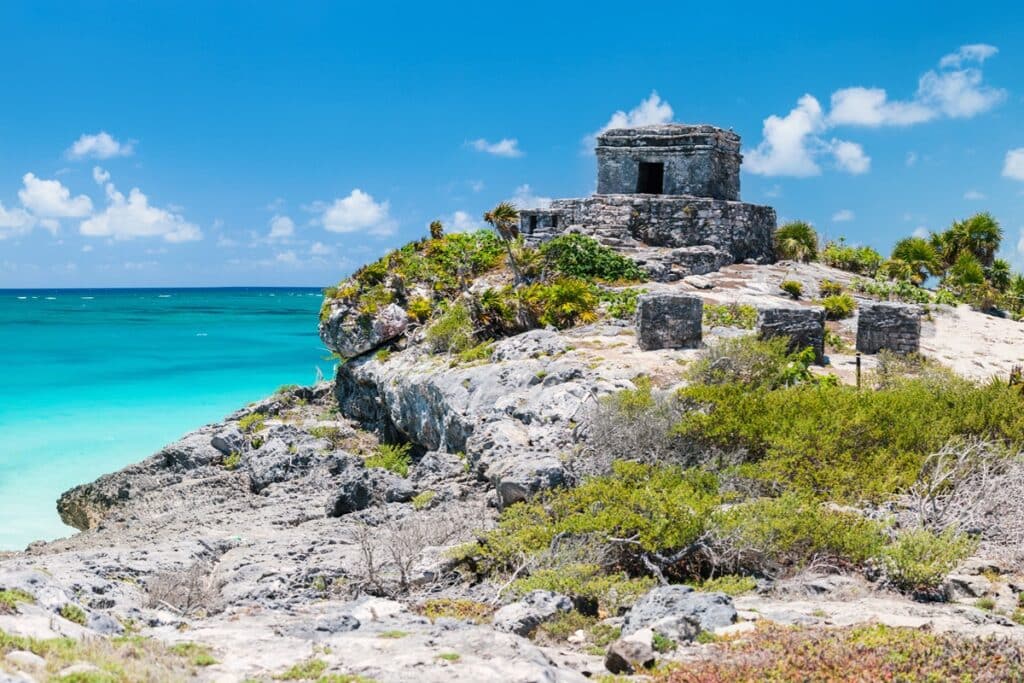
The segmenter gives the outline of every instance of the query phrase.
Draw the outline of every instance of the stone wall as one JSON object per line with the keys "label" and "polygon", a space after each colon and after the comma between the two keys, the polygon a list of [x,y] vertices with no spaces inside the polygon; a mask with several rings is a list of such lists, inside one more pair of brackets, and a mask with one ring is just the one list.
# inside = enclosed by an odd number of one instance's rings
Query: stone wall
{"label": "stone wall", "polygon": [[758,313],[757,329],[760,336],[766,338],[785,337],[790,340],[789,347],[790,351],[798,351],[810,347],[814,349],[816,363],[820,365],[824,364],[825,309],[819,306],[807,307],[794,305],[760,309]]}
{"label": "stone wall", "polygon": [[[520,229],[528,243],[536,244],[568,231],[587,234],[612,247],[654,247],[669,248],[710,246],[729,255],[732,263],[751,259],[759,263],[773,262],[773,233],[776,226],[776,214],[772,207],[704,198],[640,195],[594,195],[586,198],[554,200],[547,209],[521,212]],[[537,216],[537,228],[531,232],[531,216]]]}
{"label": "stone wall", "polygon": [[636,317],[636,328],[639,347],[644,350],[692,348],[700,347],[702,339],[703,300],[696,296],[671,293],[653,293],[639,296]]}
{"label": "stone wall", "polygon": [[919,352],[922,310],[918,305],[876,302],[862,304],[859,308],[857,330],[856,350],[863,353],[874,354],[882,350],[887,350],[897,353],[906,354]]}
{"label": "stone wall", "polygon": [[733,132],[706,125],[691,125],[670,124],[659,126],[610,130],[598,136],[596,151],[598,166],[598,194],[626,194],[638,192],[639,162],[653,162],[663,164],[663,176],[661,193],[671,195],[686,195],[726,200],[738,200],[740,189],[740,137]]}

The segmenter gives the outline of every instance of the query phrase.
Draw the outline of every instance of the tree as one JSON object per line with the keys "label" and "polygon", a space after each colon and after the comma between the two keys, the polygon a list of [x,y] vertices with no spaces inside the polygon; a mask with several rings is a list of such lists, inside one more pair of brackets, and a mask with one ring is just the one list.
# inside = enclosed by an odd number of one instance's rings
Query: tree
{"label": "tree", "polygon": [[1001,293],[1006,292],[1010,285],[1011,281],[1011,268],[1009,263],[1003,259],[995,259],[990,267],[986,269],[987,279],[994,288]]}
{"label": "tree", "polygon": [[817,257],[818,245],[817,233],[811,225],[803,221],[795,221],[783,225],[775,231],[775,249],[777,258],[806,262],[813,260]]}
{"label": "tree", "polygon": [[906,270],[910,275],[909,280],[917,285],[921,285],[929,275],[938,275],[942,273],[942,268],[933,245],[923,238],[915,237],[909,237],[898,241],[892,252],[891,259],[905,266]]}
{"label": "tree", "polygon": [[1002,230],[997,220],[989,212],[984,212],[975,215],[962,222],[961,227],[964,233],[964,240],[968,249],[985,268],[992,266],[1003,236]]}
{"label": "tree", "polygon": [[484,214],[483,219],[495,229],[504,242],[508,255],[509,264],[513,272],[516,284],[520,284],[523,280],[520,269],[512,250],[512,243],[518,236],[518,225],[519,211],[511,202],[502,202]]}
{"label": "tree", "polygon": [[435,220],[430,223],[429,227],[430,235],[432,239],[440,239],[444,234],[444,230],[443,225],[440,220]]}

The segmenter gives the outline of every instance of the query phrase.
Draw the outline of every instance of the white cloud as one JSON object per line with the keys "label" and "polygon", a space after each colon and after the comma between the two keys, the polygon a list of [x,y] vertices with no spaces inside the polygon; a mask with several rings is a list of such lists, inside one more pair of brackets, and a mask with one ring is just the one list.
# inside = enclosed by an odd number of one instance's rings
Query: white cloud
{"label": "white cloud", "polygon": [[833,139],[831,146],[831,151],[839,168],[854,175],[866,173],[869,169],[871,159],[864,152],[863,148],[860,144],[852,142]]}
{"label": "white cloud", "polygon": [[987,198],[986,195],[976,190],[967,190],[964,195],[964,199],[972,201],[983,200]]}
{"label": "white cloud", "polygon": [[832,219],[833,222],[848,222],[854,220],[855,214],[852,210],[846,209],[842,209],[833,214]]}
{"label": "white cloud", "polygon": [[448,232],[468,232],[476,230],[482,227],[481,221],[476,219],[467,212],[459,210],[447,217],[442,221],[445,227]]}
{"label": "white cloud", "polygon": [[583,142],[585,152],[592,153],[595,145],[597,136],[610,129],[635,127],[664,124],[671,122],[675,113],[670,104],[662,99],[655,90],[649,96],[628,112],[620,110],[613,113],[606,124],[596,131],[584,137]]}
{"label": "white cloud", "polygon": [[88,244],[81,246],[81,251],[85,253],[88,253],[93,251],[94,249],[93,245],[89,244]]}
{"label": "white cloud", "polygon": [[389,235],[395,231],[397,224],[389,215],[390,206],[388,201],[376,202],[371,195],[357,188],[346,197],[338,199],[327,205],[319,204],[314,206],[323,209],[319,220],[325,229],[332,232],[343,233],[366,232],[377,235]]}
{"label": "white cloud", "polygon": [[1024,147],[1009,150],[1006,154],[1002,174],[1003,176],[1011,179],[1024,181]]}
{"label": "white cloud", "polygon": [[289,250],[281,253],[276,254],[275,259],[276,262],[288,265],[297,265],[299,262],[297,255],[294,251]]}
{"label": "white cloud", "polygon": [[69,189],[57,180],[45,180],[38,178],[32,173],[26,173],[23,177],[23,188],[19,191],[18,195],[22,205],[36,216],[48,218],[82,217],[88,215],[92,210],[92,203],[89,197],[84,195],[72,197]]}
{"label": "white cloud", "polygon": [[137,188],[132,188],[127,198],[109,181],[105,186],[108,203],[105,209],[82,222],[79,229],[81,234],[94,237],[110,237],[116,240],[126,240],[141,237],[160,237],[166,241],[174,243],[198,240],[203,237],[199,227],[185,220],[180,214],[150,205],[147,196]]}
{"label": "white cloud", "polygon": [[94,134],[84,134],[65,152],[69,158],[76,159],[92,158],[105,159],[122,156],[130,156],[134,151],[132,142],[121,143],[104,131]]}
{"label": "white cloud", "polygon": [[943,56],[939,63],[940,68],[960,67],[964,62],[976,62],[981,63],[998,53],[998,49],[994,46],[985,44],[968,44],[960,47],[956,52]]}
{"label": "white cloud", "polygon": [[921,225],[916,228],[912,233],[914,237],[923,238],[927,238],[929,235],[929,231],[926,226]]}
{"label": "white cloud", "polygon": [[33,228],[37,219],[23,209],[19,208],[6,209],[0,202],[0,240],[28,233]]}
{"label": "white cloud", "polygon": [[547,208],[552,202],[552,198],[534,195],[529,184],[524,184],[517,187],[514,196],[509,200],[518,209],[536,209]]}
{"label": "white cloud", "polygon": [[105,170],[101,167],[95,166],[92,171],[93,178],[96,183],[101,186],[110,181],[110,173]]}
{"label": "white cloud", "polygon": [[317,241],[311,245],[309,251],[312,256],[324,256],[332,254],[335,250],[333,248],[321,242]]}
{"label": "white cloud", "polygon": [[888,102],[886,90],[879,88],[851,87],[835,91],[831,97],[831,110],[829,114],[830,125],[854,125],[874,127],[885,125],[905,126],[925,122],[935,118],[936,112],[920,102]]}
{"label": "white cloud", "polygon": [[815,160],[816,153],[823,143],[815,136],[825,128],[823,112],[817,99],[806,93],[798,101],[797,106],[784,117],[773,115],[765,119],[763,126],[763,140],[755,149],[746,151],[746,168],[752,173],[771,176],[782,175],[805,177],[820,174],[820,168]]}
{"label": "white cloud", "polygon": [[293,220],[289,217],[285,215],[275,215],[270,221],[270,232],[267,239],[274,240],[282,240],[291,237],[294,233],[295,225]]}
{"label": "white cloud", "polygon": [[525,154],[518,146],[518,140],[514,138],[504,138],[496,142],[490,142],[486,139],[480,138],[469,143],[475,150],[496,156],[511,158],[521,157]]}
{"label": "white cloud", "polygon": [[[786,116],[772,115],[764,120],[762,141],[754,149],[746,151],[747,170],[760,175],[804,177],[821,173],[819,158],[830,153],[841,170],[856,174],[868,172],[871,160],[858,143],[840,140],[827,141],[821,137],[825,131],[841,126],[875,127],[916,125],[941,118],[969,118],[990,110],[1006,98],[1006,90],[985,85],[981,69],[970,64],[980,64],[998,51],[992,45],[964,45],[956,52],[942,57],[938,68],[927,71],[919,78],[917,90],[909,100],[892,100],[883,88],[858,86],[841,88],[831,93],[829,113],[825,115],[817,99],[806,93]],[[907,154],[906,164],[911,167],[918,160],[915,152]]]}

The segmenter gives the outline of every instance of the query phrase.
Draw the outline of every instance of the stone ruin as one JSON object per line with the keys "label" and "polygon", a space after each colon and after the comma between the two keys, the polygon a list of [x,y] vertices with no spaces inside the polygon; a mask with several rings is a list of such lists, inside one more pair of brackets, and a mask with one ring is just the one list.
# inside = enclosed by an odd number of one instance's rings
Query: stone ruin
{"label": "stone ruin", "polygon": [[638,345],[643,350],[700,348],[702,340],[703,300],[696,296],[679,293],[655,293],[641,295],[637,301],[636,328]]}
{"label": "stone ruin", "polygon": [[519,230],[527,243],[535,245],[566,232],[586,234],[631,256],[646,269],[652,280],[666,282],[715,271],[726,265],[745,262],[764,263],[774,262],[773,235],[777,223],[774,208],[739,202],[741,153],[738,134],[708,125],[663,125],[609,130],[597,137],[598,193],[585,198],[554,200],[548,208],[521,210]]}
{"label": "stone ruin", "polygon": [[874,354],[882,350],[886,350],[901,354],[919,353],[920,342],[922,309],[918,306],[910,304],[877,302],[862,304],[859,308],[857,328],[856,350],[863,353]]}
{"label": "stone ruin", "polygon": [[756,327],[759,335],[763,338],[785,337],[789,339],[789,352],[797,351],[810,347],[814,349],[816,365],[824,365],[825,309],[819,306],[807,307],[792,305],[759,309]]}

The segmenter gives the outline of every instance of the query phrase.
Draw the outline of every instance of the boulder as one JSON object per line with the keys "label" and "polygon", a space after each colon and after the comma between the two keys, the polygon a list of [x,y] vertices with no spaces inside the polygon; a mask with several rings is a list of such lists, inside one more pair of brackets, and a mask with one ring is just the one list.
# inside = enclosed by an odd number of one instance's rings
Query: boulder
{"label": "boulder", "polygon": [[862,304],[859,308],[857,327],[856,350],[863,353],[872,354],[885,350],[900,354],[918,353],[920,346],[921,320],[922,310],[920,306],[908,304],[878,302]]}
{"label": "boulder", "polygon": [[241,452],[245,445],[245,438],[241,431],[234,425],[228,425],[222,430],[216,433],[211,440],[211,446],[221,453],[225,456],[231,455],[234,452]]}
{"label": "boulder", "polygon": [[703,312],[703,301],[698,297],[684,294],[670,293],[653,293],[640,296],[637,303],[636,324],[637,337],[640,348],[644,350],[694,348],[700,347]]}
{"label": "boulder", "polygon": [[652,667],[656,660],[656,655],[650,643],[646,643],[639,639],[621,638],[610,644],[605,657],[605,666],[612,674],[633,674]]}
{"label": "boulder", "polygon": [[573,607],[573,603],[569,597],[544,590],[535,590],[528,594],[521,600],[504,606],[493,615],[493,625],[498,630],[513,633],[522,636],[526,636],[542,623],[551,619],[560,613],[570,611]]}
{"label": "boulder", "polygon": [[393,303],[382,307],[369,319],[360,313],[354,303],[335,300],[328,304],[330,313],[321,321],[319,328],[320,336],[326,346],[344,360],[356,357],[378,348],[404,334],[408,328],[409,316],[403,308]]}
{"label": "boulder", "polygon": [[698,592],[686,585],[669,585],[655,588],[637,601],[624,619],[622,634],[627,636],[645,628],[651,628],[656,632],[680,642],[691,640],[702,630],[710,631],[734,623],[737,619],[737,612],[730,597],[722,593]]}
{"label": "boulder", "polygon": [[767,308],[758,310],[757,328],[759,335],[764,338],[784,337],[790,339],[789,348],[791,352],[809,347],[814,349],[816,364],[824,364],[825,309],[819,306],[807,307],[792,305]]}
{"label": "boulder", "polygon": [[335,489],[329,496],[325,506],[325,510],[328,517],[338,517],[367,508],[373,500],[369,478],[369,474],[365,468],[359,467],[341,459],[332,472],[335,476]]}

